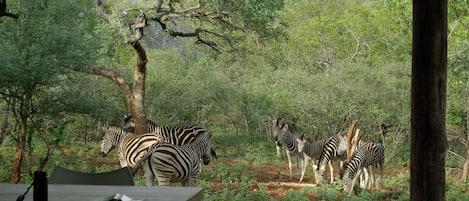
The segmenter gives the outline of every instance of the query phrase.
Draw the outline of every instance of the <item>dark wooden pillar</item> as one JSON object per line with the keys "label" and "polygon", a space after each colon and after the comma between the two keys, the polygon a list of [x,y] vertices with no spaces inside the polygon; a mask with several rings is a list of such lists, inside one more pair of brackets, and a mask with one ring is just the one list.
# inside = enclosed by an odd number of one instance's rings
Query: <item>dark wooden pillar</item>
{"label": "dark wooden pillar", "polygon": [[412,61],[411,114],[411,165],[410,198],[415,201],[430,200],[445,200],[445,159],[447,147],[447,141],[445,131],[446,87],[447,75],[447,0],[413,0],[413,38]]}

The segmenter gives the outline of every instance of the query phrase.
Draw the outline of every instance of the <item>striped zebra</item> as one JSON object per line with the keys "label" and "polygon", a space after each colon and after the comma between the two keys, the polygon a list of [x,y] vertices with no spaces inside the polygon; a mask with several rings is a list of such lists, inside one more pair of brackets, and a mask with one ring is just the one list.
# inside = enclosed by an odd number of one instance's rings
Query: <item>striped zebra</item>
{"label": "striped zebra", "polygon": [[[349,192],[350,196],[353,192],[353,187],[356,181],[363,170],[361,168],[367,168],[370,174],[371,182],[366,182],[368,183],[367,188],[371,190],[373,184],[375,184],[378,191],[380,188],[381,179],[383,175],[384,168],[383,166],[385,158],[384,151],[384,146],[379,143],[368,143],[362,146],[358,146],[354,152],[351,159],[345,169],[345,172],[343,176],[343,183],[344,191]],[[375,177],[373,170],[375,168],[379,168],[379,174],[375,181],[374,177]]]}
{"label": "striped zebra", "polygon": [[[155,133],[155,134],[163,137],[165,142],[179,146],[193,142],[196,137],[200,135],[208,132],[208,131],[196,124],[192,125],[172,126],[160,126],[151,120],[147,119],[146,121],[149,133]],[[125,130],[129,132],[133,132],[135,125],[131,116],[126,116],[124,120],[124,124],[120,127]],[[215,150],[211,147],[211,153],[213,157],[217,158]]]}
{"label": "striped zebra", "polygon": [[193,186],[196,182],[196,176],[198,175],[200,168],[200,159],[206,165],[208,165],[210,161],[210,139],[212,135],[211,133],[205,133],[200,135],[191,143],[180,146],[164,143],[156,143],[149,147],[147,153],[143,158],[146,182],[146,186],[153,186],[155,177],[157,178],[159,186],[169,186],[171,182],[181,182],[182,186]]}
{"label": "striped zebra", "polygon": [[[326,142],[326,140],[319,140],[315,142],[311,142],[306,138],[305,134],[299,134],[301,135],[297,136],[298,147],[300,154],[303,154],[304,159],[301,176],[299,182],[302,182],[306,171],[309,160],[311,160],[311,165],[313,168],[314,176],[316,182],[318,178],[318,171],[316,170],[317,166],[315,164],[315,160],[318,160],[321,154],[323,149]],[[331,171],[331,179],[333,176],[333,167],[331,162],[329,162],[329,167]]]}
{"label": "striped zebra", "polygon": [[163,142],[163,137],[158,135],[152,134],[148,134],[134,135],[133,133],[129,133],[118,127],[110,127],[102,127],[104,134],[102,139],[101,148],[101,154],[104,158],[113,148],[117,148],[118,152],[118,156],[120,163],[121,167],[127,167],[131,168],[132,172],[134,173],[138,170],[139,166],[139,162],[141,158],[146,152],[148,147],[157,142]]}
{"label": "striped zebra", "polygon": [[291,126],[290,126],[288,121],[284,120],[285,121],[280,122],[278,138],[277,142],[277,146],[279,146],[283,147],[286,151],[287,158],[289,163],[289,174],[290,172],[289,178],[292,179],[292,167],[291,156],[292,154],[296,156],[297,167],[298,167],[300,173],[302,167],[303,161],[303,155],[299,153],[298,144],[296,138],[299,134],[295,132]]}
{"label": "striped zebra", "polygon": [[[329,163],[333,160],[341,160],[340,167],[341,169],[342,167],[342,162],[346,156],[347,140],[346,132],[341,132],[337,134],[330,137],[326,142],[319,158],[318,167],[315,169],[319,171],[319,173],[316,180],[318,184],[322,183],[322,182],[324,178],[324,174],[326,169],[326,165],[331,164]],[[331,175],[330,182],[332,185],[334,178],[333,173],[333,169],[330,170]]]}

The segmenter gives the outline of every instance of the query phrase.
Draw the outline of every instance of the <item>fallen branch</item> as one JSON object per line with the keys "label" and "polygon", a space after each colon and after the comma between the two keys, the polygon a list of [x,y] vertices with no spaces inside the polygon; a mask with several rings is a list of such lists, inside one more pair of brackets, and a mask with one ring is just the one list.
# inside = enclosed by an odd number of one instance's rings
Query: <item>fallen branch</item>
{"label": "fallen branch", "polygon": [[266,185],[269,186],[282,186],[299,187],[317,187],[317,184],[302,183],[294,182],[267,182]]}

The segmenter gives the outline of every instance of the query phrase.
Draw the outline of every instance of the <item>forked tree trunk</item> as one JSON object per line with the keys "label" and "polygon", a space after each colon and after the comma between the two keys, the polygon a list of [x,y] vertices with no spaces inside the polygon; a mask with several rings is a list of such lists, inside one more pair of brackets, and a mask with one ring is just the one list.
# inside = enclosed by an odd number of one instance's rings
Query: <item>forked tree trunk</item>
{"label": "forked tree trunk", "polygon": [[446,91],[447,71],[447,0],[413,0],[413,34],[412,67],[411,108],[411,131],[410,200],[416,201],[429,200],[445,200],[445,160],[447,149],[447,142],[445,128]]}
{"label": "forked tree trunk", "polygon": [[352,148],[353,130],[354,130],[356,125],[358,121],[359,120],[354,120],[347,133],[347,144],[346,153],[347,159],[351,159],[350,158],[352,154]]}

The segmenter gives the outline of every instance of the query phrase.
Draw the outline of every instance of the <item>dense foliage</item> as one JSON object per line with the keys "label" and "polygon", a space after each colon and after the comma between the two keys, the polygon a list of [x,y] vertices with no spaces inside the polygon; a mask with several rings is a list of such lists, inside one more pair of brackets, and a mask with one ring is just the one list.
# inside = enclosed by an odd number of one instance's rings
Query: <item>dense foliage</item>
{"label": "dense foliage", "polygon": [[[387,166],[399,166],[409,161],[411,40],[411,1],[353,1],[266,0],[262,1],[224,1],[223,7],[239,18],[233,23],[246,29],[228,29],[213,23],[212,28],[232,38],[231,51],[218,53],[209,48],[194,44],[190,38],[178,38],[168,37],[152,24],[147,28],[144,43],[148,56],[145,104],[147,116],[162,125],[198,123],[217,134],[230,138],[237,151],[232,157],[251,153],[253,145],[238,138],[253,139],[261,144],[272,140],[270,129],[272,118],[283,117],[294,122],[298,131],[306,133],[313,139],[322,139],[347,128],[354,119],[359,120],[358,127],[363,130],[365,139],[377,142],[380,124],[391,126],[386,138],[387,151],[386,162]],[[38,167],[41,157],[50,151],[51,143],[56,150],[45,169],[66,163],[57,154],[69,158],[84,157],[89,150],[98,157],[98,143],[100,135],[99,124],[120,125],[127,110],[120,91],[106,79],[83,73],[77,73],[68,69],[90,65],[106,65],[131,80],[134,59],[131,50],[123,43],[125,35],[119,24],[117,10],[122,8],[152,6],[150,1],[116,1],[107,5],[116,7],[116,22],[102,22],[88,1],[26,1],[20,6],[14,1],[7,1],[11,10],[21,14],[20,19],[0,18],[0,97],[1,120],[8,118],[9,129],[1,128],[0,143],[0,181],[7,181],[15,142],[20,131],[19,111],[24,91],[33,89],[28,119],[27,150],[36,154],[26,156],[23,172],[29,173]],[[468,1],[449,1],[448,74],[447,122],[450,143],[449,166],[461,167],[464,145],[468,106],[469,26]],[[98,161],[99,167],[93,167],[95,160],[85,164],[67,164],[81,170],[97,171],[110,161]],[[49,121],[59,125],[57,129],[44,129],[36,124],[46,125]],[[272,146],[266,145],[272,154],[259,160],[270,160],[275,150]],[[22,182],[31,181],[27,174]]]}

